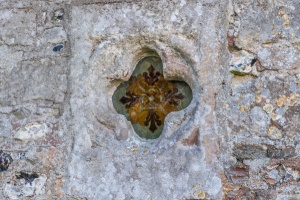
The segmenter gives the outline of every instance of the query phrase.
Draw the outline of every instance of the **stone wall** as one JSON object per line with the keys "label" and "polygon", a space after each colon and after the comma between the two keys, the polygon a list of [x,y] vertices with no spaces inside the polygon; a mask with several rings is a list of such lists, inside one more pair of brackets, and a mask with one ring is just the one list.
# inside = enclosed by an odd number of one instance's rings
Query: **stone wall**
{"label": "stone wall", "polygon": [[[158,1],[128,0],[50,0],[0,1],[0,107],[0,199],[141,199],[296,199],[300,198],[300,57],[300,2],[296,0],[165,0]],[[169,80],[184,80],[192,89],[194,99],[186,109],[171,113],[166,117],[161,137],[149,140],[138,137],[128,120],[114,109],[112,96],[118,86],[129,79],[139,60],[155,54],[162,59],[164,77]]]}

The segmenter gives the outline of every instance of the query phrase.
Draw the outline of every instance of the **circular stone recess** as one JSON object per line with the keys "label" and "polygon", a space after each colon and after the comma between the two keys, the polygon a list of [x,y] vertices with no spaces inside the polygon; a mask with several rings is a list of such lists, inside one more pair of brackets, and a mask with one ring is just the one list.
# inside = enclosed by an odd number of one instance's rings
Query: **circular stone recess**
{"label": "circular stone recess", "polygon": [[125,115],[127,119],[131,122],[135,131],[140,137],[148,139],[154,139],[159,137],[162,132],[166,116],[171,112],[182,110],[188,106],[192,99],[192,90],[185,82],[179,81],[171,81],[164,79],[162,67],[162,62],[159,57],[149,56],[139,61],[129,80],[129,81],[123,83],[117,88],[112,97],[114,107],[118,113]]}

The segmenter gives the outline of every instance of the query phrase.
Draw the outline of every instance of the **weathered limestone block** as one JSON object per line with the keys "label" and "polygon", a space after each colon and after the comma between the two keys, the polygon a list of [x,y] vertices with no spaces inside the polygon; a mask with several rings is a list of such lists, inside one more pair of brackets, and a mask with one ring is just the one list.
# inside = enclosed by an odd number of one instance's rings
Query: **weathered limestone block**
{"label": "weathered limestone block", "polygon": [[298,0],[291,0],[287,2],[281,1],[260,1],[248,0],[244,1],[238,0],[233,0],[229,5],[229,21],[228,40],[229,50],[236,49],[240,50],[241,49],[254,53],[256,56],[261,68],[272,70],[286,70],[298,68],[299,69],[300,62],[299,41],[299,17],[298,19],[299,14],[295,8],[300,5]]}
{"label": "weathered limestone block", "polygon": [[15,105],[18,103],[26,101],[39,99],[47,101],[52,101],[55,103],[60,103],[64,101],[66,90],[67,84],[66,71],[67,69],[65,68],[66,62],[65,58],[53,59],[47,58],[43,58],[37,61],[27,60],[29,61],[21,61],[13,66],[11,70],[5,69],[4,72],[7,76],[3,77],[4,87],[2,91],[4,96],[1,100],[3,105]]}
{"label": "weathered limestone block", "polygon": [[0,37],[0,44],[13,45],[17,44],[24,45],[33,45],[35,40],[36,34],[36,13],[34,9],[29,8],[27,9],[7,9],[1,10],[0,17],[1,30]]}
{"label": "weathered limestone block", "polygon": [[42,37],[41,43],[47,43],[47,42],[55,44],[63,43],[67,41],[67,38],[65,30],[64,31],[63,27],[53,27],[53,28],[45,30],[44,33],[44,35]]}
{"label": "weathered limestone block", "polygon": [[[17,68],[19,63],[22,59],[23,53],[22,51],[15,50],[11,47],[5,45],[1,45],[3,46],[0,46],[0,77],[1,81],[0,88],[0,92],[1,96],[3,96],[0,100],[0,104],[3,105],[10,104],[8,97],[9,95],[9,91],[13,90],[13,88],[11,88],[11,82],[10,84],[11,79],[10,76],[13,72],[13,70]],[[19,80],[14,80],[17,81]]]}
{"label": "weathered limestone block", "polygon": [[267,113],[263,110],[263,108],[257,106],[251,109],[250,118],[252,122],[252,126],[259,129],[259,131],[266,132],[267,128],[269,124],[270,118]]}
{"label": "weathered limestone block", "polygon": [[269,44],[276,43],[282,41],[297,42],[297,35],[299,35],[299,12],[297,12],[295,8],[299,7],[299,1],[295,0],[289,0],[288,2],[279,0],[280,1],[266,1],[244,0],[233,0],[231,5],[232,23],[233,25],[236,21],[240,22],[238,26],[236,26],[235,35],[236,35],[235,44],[240,48],[246,49],[252,52],[257,52],[262,44]]}
{"label": "weathered limestone block", "polygon": [[299,120],[299,116],[296,116],[298,112],[299,98],[299,93],[300,85],[298,85],[298,79],[294,76],[281,75],[276,73],[270,73],[260,76],[256,79],[250,79],[245,82],[238,82],[238,78],[233,86],[232,95],[229,100],[229,108],[228,112],[231,113],[228,117],[234,132],[239,132],[246,127],[249,132],[267,136],[274,139],[276,138],[280,139],[283,135],[287,136],[291,134],[293,135],[297,133],[297,126],[294,120]]}
{"label": "weathered limestone block", "polygon": [[6,8],[28,8],[33,7],[36,3],[35,1],[29,0],[17,1],[19,0],[12,0],[10,1],[1,1],[0,3],[0,7],[5,9]]}
{"label": "weathered limestone block", "polygon": [[[232,183],[235,173],[234,162],[229,165],[229,175],[227,178],[228,183],[226,187],[231,187],[230,192],[226,192],[226,198],[229,199],[243,197],[252,198],[254,194],[255,197],[270,198],[285,196],[286,192],[284,188],[289,186],[285,186],[279,191],[269,190],[270,185],[275,185],[280,182],[293,184],[293,181],[298,180],[290,174],[297,173],[293,168],[287,169],[286,165],[269,166],[270,159],[280,159],[283,163],[290,159],[294,159],[297,155],[298,151],[294,141],[299,141],[299,130],[297,121],[300,121],[299,108],[299,93],[300,85],[298,84],[299,80],[297,74],[292,76],[275,72],[262,72],[257,78],[247,77],[243,79],[237,77],[233,78],[231,95],[228,102],[228,108],[229,132],[231,132],[230,140],[234,145],[231,151],[237,162],[242,162],[249,167],[249,179],[241,177],[242,183]],[[256,193],[258,189],[262,190],[260,194]],[[242,177],[244,171],[239,171]],[[287,194],[286,197],[294,197]],[[246,184],[247,188],[242,189]]]}
{"label": "weathered limestone block", "polygon": [[299,68],[300,64],[300,52],[296,48],[292,46],[288,46],[285,44],[275,44],[259,49],[257,55],[261,65],[265,68],[268,69],[275,70],[286,69],[290,69]]}
{"label": "weathered limestone block", "polygon": [[[71,11],[72,27],[82,26],[82,29],[72,29],[70,36],[71,40],[74,45],[71,63],[72,95],[70,99],[74,125],[73,130],[77,133],[75,138],[74,149],[68,169],[70,174],[66,192],[73,196],[83,196],[92,199],[102,198],[139,199],[213,198],[220,199],[222,185],[217,166],[213,167],[219,147],[219,142],[216,130],[211,127],[216,126],[212,110],[215,104],[215,94],[220,88],[221,79],[217,78],[220,72],[219,59],[215,54],[220,51],[218,30],[220,25],[215,14],[219,8],[197,2],[178,1],[174,2],[160,1],[154,5],[150,2],[141,1],[133,3],[73,6]],[[193,100],[187,108],[177,112],[172,112],[166,117],[164,126],[161,136],[156,139],[149,140],[139,137],[125,117],[116,112],[112,103],[112,96],[118,85],[129,79],[138,61],[147,56],[157,56],[162,59],[164,77],[168,80],[182,80],[189,84],[193,92]],[[87,174],[97,174],[86,179]],[[188,191],[194,190],[192,194]]]}

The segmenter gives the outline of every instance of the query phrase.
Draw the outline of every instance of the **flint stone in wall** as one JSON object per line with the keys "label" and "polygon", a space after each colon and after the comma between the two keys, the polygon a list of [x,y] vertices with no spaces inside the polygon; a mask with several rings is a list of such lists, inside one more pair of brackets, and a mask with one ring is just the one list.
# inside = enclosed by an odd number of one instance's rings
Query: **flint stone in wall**
{"label": "flint stone in wall", "polygon": [[46,123],[32,122],[27,124],[26,123],[25,127],[20,129],[15,133],[14,138],[20,140],[33,140],[38,139],[44,137],[45,137],[45,135],[51,131],[51,130]]}
{"label": "flint stone in wall", "polygon": [[256,59],[254,55],[243,50],[235,52],[233,52],[232,55],[229,65],[230,68],[229,69],[232,74],[239,75],[248,75],[246,74],[258,75],[258,73],[256,68],[254,65],[256,61]]}
{"label": "flint stone in wall", "polygon": [[16,183],[11,182],[6,184],[4,189],[4,193],[7,198],[12,199],[20,199],[20,197],[23,197],[39,199],[39,197],[37,196],[44,194],[45,192],[45,186],[47,179],[46,175],[42,174],[43,175],[39,175],[39,177],[34,179],[32,182],[27,182],[23,179],[19,180],[12,180]]}

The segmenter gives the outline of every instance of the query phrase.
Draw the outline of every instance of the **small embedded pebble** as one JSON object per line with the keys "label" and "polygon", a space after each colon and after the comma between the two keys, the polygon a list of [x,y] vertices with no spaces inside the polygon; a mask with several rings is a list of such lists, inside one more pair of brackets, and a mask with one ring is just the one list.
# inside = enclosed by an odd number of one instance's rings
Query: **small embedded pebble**
{"label": "small embedded pebble", "polygon": [[55,11],[54,15],[54,19],[59,21],[63,19],[63,13],[64,15],[63,10],[58,10],[56,11]]}
{"label": "small embedded pebble", "polygon": [[11,163],[12,163],[13,160],[10,155],[1,151],[0,152],[0,172],[6,171]]}
{"label": "small embedded pebble", "polygon": [[54,52],[58,52],[62,49],[63,49],[64,46],[62,45],[58,45],[54,47],[53,50]]}

